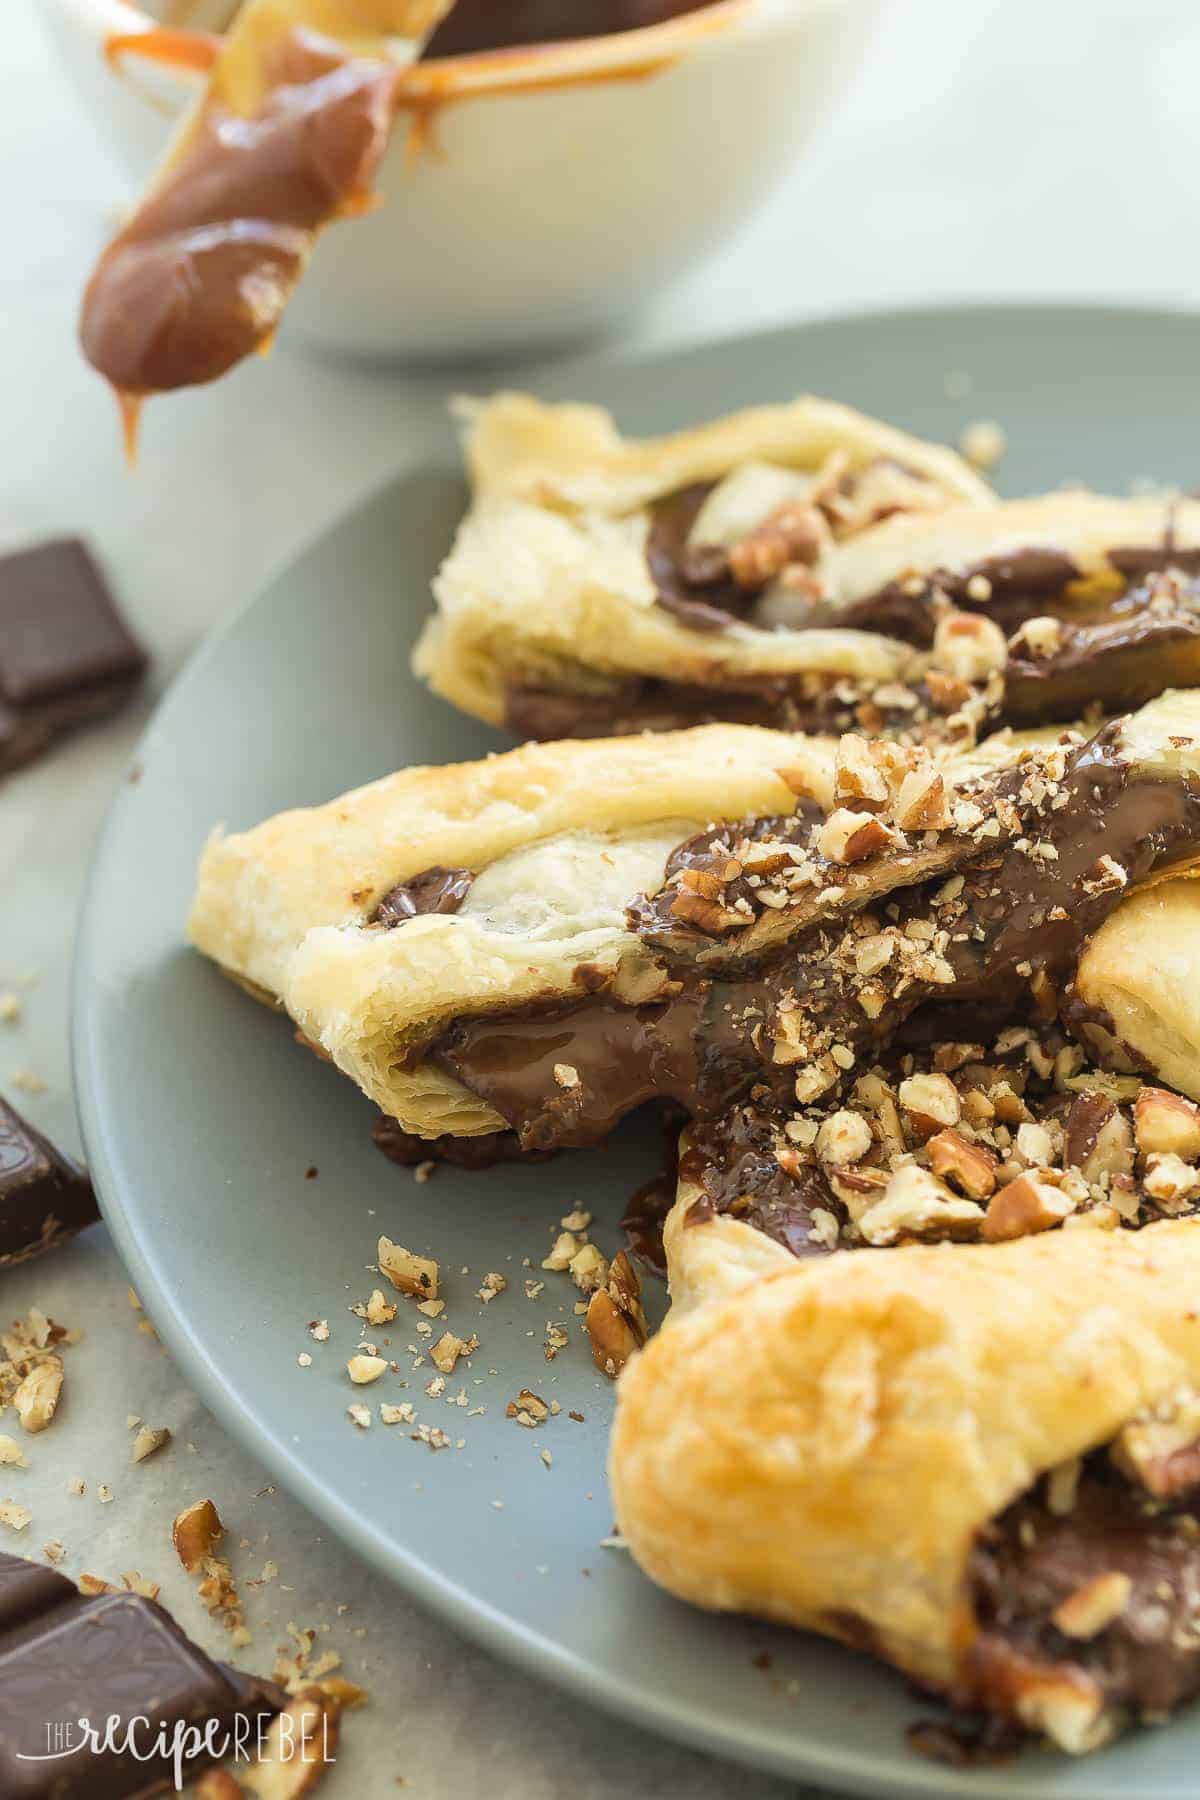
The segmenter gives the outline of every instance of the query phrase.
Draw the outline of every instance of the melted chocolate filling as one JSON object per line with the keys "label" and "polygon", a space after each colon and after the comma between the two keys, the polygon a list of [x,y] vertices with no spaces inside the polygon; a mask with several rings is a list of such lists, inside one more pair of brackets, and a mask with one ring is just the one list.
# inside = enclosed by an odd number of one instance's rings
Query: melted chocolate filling
{"label": "melted chocolate filling", "polygon": [[814,1211],[829,1211],[841,1225],[847,1216],[843,1204],[836,1199],[821,1168],[809,1162],[790,1174],[781,1164],[776,1153],[780,1119],[748,1105],[735,1108],[728,1117],[694,1128],[680,1164],[680,1177],[704,1190],[687,1210],[686,1224],[700,1223],[718,1215],[729,1215],[758,1230],[799,1258],[827,1254],[834,1247],[815,1225]]}
{"label": "melted chocolate filling", "polygon": [[[974,1607],[982,1631],[970,1658],[978,1698],[1005,1711],[1040,1669],[1075,1670],[1099,1687],[1108,1706],[1159,1716],[1200,1692],[1200,1523],[1194,1511],[1196,1493],[1170,1502],[1156,1501],[1113,1469],[1102,1451],[1087,1458],[1073,1508],[1061,1517],[1051,1512],[1038,1491],[1020,1498],[981,1536],[972,1553],[968,1572]],[[1127,1604],[1113,1621],[1089,1639],[1067,1636],[1053,1623],[1052,1614],[1068,1597],[1098,1577],[1114,1571],[1127,1577],[1131,1585]]]}
{"label": "melted chocolate filling", "polygon": [[1045,659],[1032,658],[1019,641],[1010,653],[1005,673],[1004,719],[1016,723],[1075,718],[1095,704],[1110,712],[1135,709],[1172,686],[1193,686],[1200,682],[1200,597],[1196,582],[1180,583],[1167,575],[1129,590],[1092,617],[1075,614],[1061,621],[1058,647]]}
{"label": "melted chocolate filling", "polygon": [[[1001,557],[984,559],[966,571],[956,574],[938,570],[928,576],[920,590],[909,593],[907,582],[893,582],[837,612],[838,625],[885,633],[924,648],[930,647],[943,595],[959,610],[986,613],[1009,636],[1030,618],[1042,615],[1080,573],[1073,561],[1058,552],[1033,548]],[[975,599],[970,589],[980,576],[991,585],[987,600]]]}
{"label": "melted chocolate filling", "polygon": [[474,878],[468,869],[433,866],[391,889],[380,901],[371,922],[393,928],[423,914],[452,914],[458,911],[471,888]]}
{"label": "melted chocolate filling", "polygon": [[663,1139],[662,1165],[658,1173],[631,1195],[620,1223],[630,1251],[641,1263],[664,1280],[667,1274],[663,1227],[676,1198],[679,1175],[679,1144],[681,1131],[686,1122],[686,1112],[669,1102],[662,1109]]}
{"label": "melted chocolate filling", "polygon": [[[700,1119],[724,1115],[750,1088],[789,1107],[794,1067],[772,1061],[771,1046],[780,1011],[802,1009],[805,1027],[857,1051],[884,1046],[925,1002],[973,1007],[1004,1006],[1010,1019],[1029,994],[1031,977],[1060,986],[1070,977],[1082,946],[1130,886],[1200,844],[1200,794],[1183,785],[1133,777],[1116,749],[1120,727],[1114,724],[1073,754],[1061,783],[1056,807],[1021,818],[1029,835],[984,851],[972,844],[962,867],[967,929],[956,932],[943,953],[954,980],[913,978],[871,1019],[859,1004],[860,985],[833,953],[846,927],[814,926],[757,968],[711,979],[688,953],[676,952],[672,997],[633,1009],[601,994],[571,1006],[458,1021],[433,1047],[432,1059],[495,1109],[530,1147],[600,1142],[624,1114],[654,1097],[671,1097]],[[898,925],[926,920],[945,873],[930,884],[896,892],[887,901],[887,920]],[[630,908],[630,927],[657,943],[661,925],[654,900]],[[1125,870],[1124,884],[1093,880],[1099,857],[1107,852]],[[678,855],[722,864],[728,852],[682,847]],[[1021,772],[1013,771],[999,782],[1017,791]],[[713,942],[692,932],[693,943]]]}
{"label": "melted chocolate filling", "polygon": [[[704,723],[723,722],[815,733],[856,729],[859,698],[853,685],[834,677],[804,674],[791,677],[739,676],[740,685],[719,687],[668,681],[652,677],[633,678],[602,694],[547,689],[519,683],[510,684],[506,696],[505,725],[517,737],[542,741],[626,735],[642,732],[681,729]],[[906,711],[884,721],[900,729],[911,723],[911,713]]]}
{"label": "melted chocolate filling", "polygon": [[392,1117],[381,1113],[372,1130],[372,1139],[378,1149],[390,1160],[404,1167],[414,1167],[428,1161],[437,1161],[474,1171],[517,1160],[545,1160],[547,1155],[523,1151],[514,1132],[502,1131],[466,1138],[447,1134],[430,1140],[409,1133]]}
{"label": "melted chocolate filling", "polygon": [[646,561],[657,592],[658,604],[691,628],[708,632],[724,630],[730,622],[742,618],[757,597],[755,590],[739,587],[732,577],[725,553],[719,547],[688,547],[687,539],[706,499],[717,484],[711,482],[694,484],[654,504],[646,542]]}

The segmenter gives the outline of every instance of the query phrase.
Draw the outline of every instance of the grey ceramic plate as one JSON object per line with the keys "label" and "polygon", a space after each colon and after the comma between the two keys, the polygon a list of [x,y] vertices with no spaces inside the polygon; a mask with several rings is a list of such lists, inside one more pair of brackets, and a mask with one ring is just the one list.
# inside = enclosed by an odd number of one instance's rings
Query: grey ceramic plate
{"label": "grey ceramic plate", "polygon": [[[424,469],[401,476],[312,547],[202,650],[165,701],[140,750],[141,779],[120,792],[99,855],[78,944],[75,1045],[83,1129],[107,1217],[134,1282],[165,1338],[211,1409],[305,1502],[382,1571],[501,1655],[642,1723],[730,1757],[861,1793],[1116,1796],[1195,1794],[1200,1713],[1080,1764],[1029,1754],[1013,1767],[966,1773],[934,1767],[904,1749],[903,1726],[920,1712],[900,1681],[833,1645],[687,1610],[644,1583],[623,1553],[599,1547],[610,1526],[603,1462],[613,1392],[594,1376],[562,1276],[528,1301],[520,1256],[541,1256],[557,1218],[573,1204],[591,1208],[610,1247],[626,1194],[654,1167],[655,1129],[637,1120],[608,1151],[471,1176],[443,1168],[425,1185],[383,1160],[368,1138],[373,1111],[348,1083],[293,1043],[286,1021],[257,1006],[183,946],[195,855],[215,820],[241,828],[286,805],[316,801],[408,762],[476,757],[499,740],[426,695],[408,674],[407,655],[462,500],[448,431]],[[1200,322],[1182,316],[1094,310],[1013,308],[919,313],[822,323],[634,365],[581,365],[543,390],[607,401],[630,430],[658,430],[805,389],[847,400],[926,435],[953,437],[972,416],[1002,419],[1012,446],[999,478],[1011,492],[1076,478],[1121,490],[1144,477],[1196,486],[1200,443],[1181,396],[1200,359]],[[424,1398],[425,1371],[409,1374],[419,1413],[467,1444],[434,1454],[396,1428],[359,1432],[347,1421],[345,1363],[357,1334],[346,1303],[365,1294],[379,1230],[473,1275],[449,1279],[450,1319],[483,1340],[466,1385],[483,1418]],[[564,1409],[536,1439],[504,1420],[504,1401],[527,1383]],[[548,1369],[540,1345],[547,1318],[566,1321],[572,1344]],[[472,1294],[485,1270],[507,1273],[508,1291],[484,1310]],[[314,1347],[303,1326],[328,1315],[334,1341]],[[393,1347],[415,1340],[409,1313],[396,1322]]]}

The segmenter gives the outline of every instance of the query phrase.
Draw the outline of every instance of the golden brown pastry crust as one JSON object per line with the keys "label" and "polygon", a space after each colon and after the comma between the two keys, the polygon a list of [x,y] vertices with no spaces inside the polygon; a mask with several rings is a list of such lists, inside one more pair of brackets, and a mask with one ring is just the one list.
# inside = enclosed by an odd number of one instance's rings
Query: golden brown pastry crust
{"label": "golden brown pastry crust", "polygon": [[753,408],[669,437],[626,441],[603,408],[544,405],[527,395],[508,393],[461,408],[468,426],[466,454],[475,500],[434,586],[439,610],[427,626],[414,655],[414,669],[447,699],[491,723],[504,723],[509,680],[600,694],[617,679],[637,674],[719,688],[750,677],[829,672],[884,683],[917,666],[911,648],[878,634],[848,630],[764,631],[736,623],[717,633],[697,632],[656,605],[636,515],[652,501],[691,483],[718,479],[743,462],[760,461],[815,473],[835,450],[844,453],[852,470],[886,458],[926,478],[936,496],[984,510],[993,500],[989,489],[959,457],[834,403],[806,397],[784,405]]}
{"label": "golden brown pastry crust", "polygon": [[673,1319],[622,1374],[609,1468],[619,1527],[640,1567],[667,1589],[704,1607],[749,1613],[877,1647],[880,1653],[925,1683],[948,1690],[965,1681],[975,1627],[966,1587],[967,1559],[978,1531],[1052,1466],[1106,1443],[1135,1415],[1200,1382],[1200,1226],[1175,1220],[1134,1233],[1080,1231],[981,1247],[940,1246],[854,1252],[786,1267]]}
{"label": "golden brown pastry crust", "polygon": [[[1188,876],[1158,883],[1131,897],[1093,937],[1080,961],[1075,986],[1078,1001],[1099,1016],[1100,1043],[1113,1054],[1106,1038],[1110,1029],[1117,1041],[1117,1062],[1153,1071],[1166,1085],[1200,1099],[1200,884],[1193,869]],[[1133,1053],[1128,1059],[1120,1053],[1123,1048]]]}
{"label": "golden brown pastry crust", "polygon": [[473,491],[478,495],[506,495],[563,510],[628,511],[692,483],[716,480],[740,463],[755,460],[815,471],[836,451],[846,451],[853,469],[884,458],[905,464],[940,486],[948,496],[985,505],[992,497],[990,489],[955,452],[917,438],[840,404],[806,395],[782,404],[750,407],[700,425],[656,438],[625,439],[606,408],[581,404],[546,405],[529,394],[508,391],[484,401],[461,400],[456,408],[466,429],[465,454]]}
{"label": "golden brown pastry crust", "polygon": [[[504,1125],[489,1107],[428,1064],[408,1059],[451,1017],[575,994],[574,972],[587,964],[635,985],[648,966],[646,951],[624,927],[624,906],[642,887],[658,885],[667,853],[690,833],[717,819],[792,812],[796,796],[782,769],[827,803],[832,791],[833,742],[746,727],[712,726],[655,736],[529,746],[475,763],[404,770],[319,807],[285,812],[244,833],[214,836],[203,853],[189,928],[193,943],[243,983],[284,1005],[304,1034],[409,1130],[424,1136],[485,1134]],[[469,868],[479,877],[459,914],[421,916],[390,932],[369,923],[382,897],[397,884],[434,865]]]}
{"label": "golden brown pastry crust", "polygon": [[[797,1266],[795,1258],[785,1247],[756,1228],[729,1214],[708,1212],[690,1221],[688,1216],[694,1203],[704,1197],[701,1186],[681,1172],[675,1198],[662,1228],[672,1320],[718,1298],[734,1294],[762,1276]],[[687,1148],[686,1131],[681,1144],[681,1153]]]}

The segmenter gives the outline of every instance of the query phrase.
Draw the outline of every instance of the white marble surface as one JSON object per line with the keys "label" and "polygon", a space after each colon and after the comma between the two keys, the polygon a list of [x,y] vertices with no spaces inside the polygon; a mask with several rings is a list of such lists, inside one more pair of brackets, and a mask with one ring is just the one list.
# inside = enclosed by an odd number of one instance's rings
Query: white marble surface
{"label": "white marble surface", "polygon": [[[414,454],[443,384],[308,359],[287,343],[227,383],[149,409],[139,474],[121,467],[110,399],[75,353],[73,326],[80,281],[125,190],[61,82],[31,0],[7,0],[0,57],[0,178],[5,226],[0,259],[0,536],[19,541],[59,530],[83,531],[100,549],[126,607],[157,656],[154,679],[142,705],[0,786],[0,990],[25,980],[23,1019],[0,1027],[0,1089],[25,1067],[49,1084],[25,1108],[57,1138],[75,1142],[66,1035],[68,946],[91,848],[107,799],[151,701],[207,627],[305,537]],[[877,40],[839,115],[772,203],[729,248],[642,321],[636,342],[655,346],[835,310],[950,296],[1081,296],[1190,303],[1200,283],[1200,256],[1190,215],[1200,69],[1200,15],[1187,0],[887,0]],[[663,1744],[531,1684],[450,1635],[359,1565],[282,1494],[260,1493],[266,1478],[202,1410],[155,1341],[137,1331],[115,1255],[98,1227],[60,1256],[4,1278],[5,1318],[35,1303],[88,1336],[71,1356],[64,1414],[2,1488],[35,1509],[22,1550],[62,1537],[70,1572],[141,1569],[200,1634],[206,1624],[168,1548],[169,1519],[187,1497],[211,1492],[228,1518],[244,1573],[273,1556],[282,1572],[250,1605],[259,1667],[289,1619],[320,1625],[374,1694],[373,1708],[353,1720],[328,1794],[385,1795],[400,1775],[427,1800],[491,1791],[500,1800],[654,1794],[674,1800],[793,1791]],[[129,1464],[128,1412],[175,1429],[173,1447],[136,1470]],[[85,1499],[67,1495],[68,1477],[88,1479]],[[95,1486],[108,1481],[116,1498],[102,1507]]]}

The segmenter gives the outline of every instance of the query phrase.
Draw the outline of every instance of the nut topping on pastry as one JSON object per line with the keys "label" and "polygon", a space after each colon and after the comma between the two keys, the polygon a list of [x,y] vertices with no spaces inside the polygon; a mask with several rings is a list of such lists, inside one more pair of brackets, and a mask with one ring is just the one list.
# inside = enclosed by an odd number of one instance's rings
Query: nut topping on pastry
{"label": "nut topping on pastry", "polygon": [[1134,1110],[1134,1132],[1139,1152],[1148,1155],[1152,1153],[1174,1153],[1186,1159],[1200,1160],[1200,1108],[1193,1102],[1162,1088],[1146,1086],[1139,1092]]}

